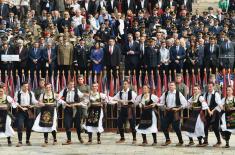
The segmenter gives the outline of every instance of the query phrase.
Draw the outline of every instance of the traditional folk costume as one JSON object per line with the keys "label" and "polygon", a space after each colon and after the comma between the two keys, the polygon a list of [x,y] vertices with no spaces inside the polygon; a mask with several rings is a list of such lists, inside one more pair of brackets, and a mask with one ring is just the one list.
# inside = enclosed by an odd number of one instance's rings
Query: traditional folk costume
{"label": "traditional folk costume", "polygon": [[11,107],[16,108],[17,106],[17,105],[11,97],[4,94],[2,98],[0,98],[0,138],[5,137],[9,138],[8,139],[8,145],[11,146],[11,142],[10,137],[13,137],[15,133],[11,125],[12,121],[12,116],[10,110]]}
{"label": "traditional folk costume", "polygon": [[168,129],[169,125],[172,124],[172,126],[177,135],[179,142],[176,146],[182,146],[183,142],[180,126],[180,110],[174,110],[174,108],[185,108],[187,105],[187,101],[183,95],[179,91],[175,90],[173,92],[169,91],[166,92],[161,96],[160,101],[161,99],[160,104],[164,106],[165,106],[164,116],[163,116],[161,124],[162,125],[162,129],[164,133],[166,140],[166,142],[162,145],[164,146],[169,145],[171,142]]}
{"label": "traditional folk costume", "polygon": [[224,140],[225,138],[226,143],[225,147],[227,148],[229,147],[229,143],[230,137],[232,133],[235,133],[235,97],[233,96],[229,97],[227,97],[222,99],[222,103],[224,107],[224,109],[221,120],[221,134],[223,138]]}
{"label": "traditional folk costume", "polygon": [[153,138],[153,145],[155,145],[157,144],[156,133],[158,132],[157,123],[157,116],[153,106],[151,105],[156,105],[158,101],[159,100],[157,96],[152,94],[146,93],[148,94],[144,94],[137,96],[135,103],[139,104],[140,108],[142,108],[142,113],[140,118],[140,122],[136,127],[136,132],[142,134],[143,141],[143,145],[147,144],[147,141],[146,134],[152,134]]}
{"label": "traditional folk costume", "polygon": [[104,115],[103,110],[103,104],[108,102],[108,96],[102,93],[96,92],[91,91],[89,96],[88,111],[88,117],[84,126],[85,129],[88,133],[89,138],[88,143],[92,143],[92,133],[97,133],[97,143],[100,144],[101,144],[100,138],[101,134],[104,130],[103,125],[103,119]]}
{"label": "traditional folk costume", "polygon": [[184,129],[188,132],[185,134],[189,137],[190,141],[189,146],[194,144],[193,139],[194,137],[198,138],[199,142],[199,144],[198,146],[202,145],[202,137],[205,137],[204,129],[205,117],[205,110],[209,109],[209,108],[203,96],[199,94],[195,94],[195,95],[191,97],[188,101],[190,104],[189,106],[190,110],[190,114],[189,118],[183,125]]}
{"label": "traditional folk costume", "polygon": [[118,118],[117,123],[118,128],[121,138],[117,143],[120,143],[125,141],[124,133],[124,129],[123,126],[128,119],[129,121],[130,127],[132,132],[133,140],[133,144],[137,143],[136,142],[136,132],[135,128],[136,124],[136,109],[135,100],[137,96],[137,94],[133,91],[129,89],[128,88],[125,92],[124,90],[118,92],[113,98],[113,101],[117,101],[119,100],[122,102],[129,102],[126,104],[121,103],[121,109],[120,109]]}
{"label": "traditional folk costume", "polygon": [[52,132],[53,137],[54,141],[53,143],[54,145],[57,141],[56,137],[57,125],[57,107],[61,104],[63,105],[65,102],[61,99],[60,98],[55,96],[54,92],[50,92],[49,94],[45,93],[40,95],[40,100],[44,105],[45,106],[41,107],[41,111],[36,118],[32,129],[36,132],[40,132],[44,133],[45,144],[49,143],[48,142],[48,133],[51,132]]}
{"label": "traditional folk costume", "polygon": [[73,123],[74,123],[77,130],[77,132],[78,138],[81,143],[83,143],[83,141],[81,137],[81,126],[82,110],[79,110],[83,107],[87,107],[87,103],[84,99],[82,102],[82,98],[84,95],[79,90],[74,88],[71,90],[70,90],[66,88],[60,92],[60,95],[66,103],[70,105],[80,103],[81,105],[82,106],[71,107],[67,107],[67,105],[64,109],[64,127],[66,131],[67,138],[67,142],[65,143],[63,143],[63,145],[67,145],[71,143],[71,128],[73,127]]}
{"label": "traditional folk costume", "polygon": [[27,108],[27,110],[25,111],[18,107],[17,110],[16,118],[18,131],[18,141],[17,147],[20,147],[22,144],[22,131],[25,125],[26,129],[26,144],[30,146],[31,145],[30,140],[31,133],[33,124],[35,118],[34,117],[34,108],[30,107],[36,104],[38,104],[38,102],[35,97],[34,93],[30,91],[25,92],[21,90],[22,91],[18,91],[15,96],[15,101],[23,108]]}
{"label": "traditional folk costume", "polygon": [[221,143],[219,128],[220,120],[221,116],[220,114],[221,110],[220,107],[221,103],[221,99],[220,95],[217,91],[213,90],[212,93],[207,92],[204,96],[209,107],[210,111],[214,110],[213,114],[211,117],[207,112],[206,115],[205,134],[204,143],[202,144],[207,145],[208,145],[208,131],[210,126],[212,125],[212,129],[214,132],[217,139],[217,143],[214,146],[220,145]]}

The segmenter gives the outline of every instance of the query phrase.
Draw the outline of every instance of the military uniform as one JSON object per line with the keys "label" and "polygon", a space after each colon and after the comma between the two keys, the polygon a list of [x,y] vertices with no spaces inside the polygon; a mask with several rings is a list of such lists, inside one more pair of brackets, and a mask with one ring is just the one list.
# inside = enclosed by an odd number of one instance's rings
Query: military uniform
{"label": "military uniform", "polygon": [[176,83],[176,90],[180,92],[185,96],[183,97],[187,97],[187,86],[183,83],[179,83],[181,84]]}

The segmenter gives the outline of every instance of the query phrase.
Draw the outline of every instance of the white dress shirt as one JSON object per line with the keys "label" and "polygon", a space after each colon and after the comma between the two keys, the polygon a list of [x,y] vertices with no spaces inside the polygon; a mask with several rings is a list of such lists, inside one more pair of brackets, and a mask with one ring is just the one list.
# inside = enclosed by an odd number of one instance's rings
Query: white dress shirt
{"label": "white dress shirt", "polygon": [[165,64],[166,65],[170,64],[169,63],[170,57],[170,53],[168,49],[166,48],[160,48],[160,52],[161,62]]}
{"label": "white dress shirt", "polygon": [[217,105],[215,108],[216,110],[220,112],[221,110],[220,105],[222,105],[221,102],[221,97],[219,93],[214,91],[213,89],[212,93],[209,93],[208,91],[208,95],[206,99],[206,94],[204,95],[204,99],[205,98],[207,102],[208,106],[210,106],[210,102],[211,100],[212,94],[215,94],[215,101]]}
{"label": "white dress shirt", "polygon": [[[136,97],[135,102],[135,103],[139,105],[140,107],[145,106],[145,103],[150,101],[150,94],[148,93],[149,94],[145,94],[143,97],[142,94]],[[157,105],[159,101],[159,99],[156,95],[152,94],[151,95],[151,100],[154,102],[151,104]]]}
{"label": "white dress shirt", "polygon": [[[74,88],[71,90],[70,90],[66,88],[67,90],[67,94],[66,99],[63,100],[69,103],[71,103],[76,102],[74,100],[75,92],[75,88]],[[77,93],[79,97],[80,98],[81,98],[85,95],[77,89]],[[60,92],[60,96],[63,96],[64,91],[66,90],[64,89]]]}
{"label": "white dress shirt", "polygon": [[[15,97],[15,101],[18,103],[19,103],[18,98],[18,93],[22,94],[21,95],[20,100],[21,98],[20,103],[19,105],[24,106],[29,106],[30,104],[30,97],[29,92],[23,92],[21,89],[21,91],[16,93]],[[37,101],[33,92],[30,92],[32,96],[32,99],[31,97],[32,104],[38,104],[38,101]]]}
{"label": "white dress shirt", "polygon": [[[127,91],[122,90],[121,93],[122,91],[122,100],[120,97],[120,90],[113,98],[113,100],[121,100],[128,101],[128,93],[130,89],[125,90]],[[137,96],[137,95],[133,90],[132,92],[132,98],[130,102],[135,103],[136,106],[137,104],[135,101],[135,100]]]}
{"label": "white dress shirt", "polygon": [[[169,108],[173,108],[176,107],[176,90],[172,91],[174,92],[168,91],[168,92],[166,100],[167,103],[165,103],[165,92],[160,98],[160,105],[164,105],[162,106],[166,105],[168,109]],[[188,103],[186,99],[182,94],[183,93],[179,92],[179,96],[181,105],[181,108],[184,108],[188,106]]]}

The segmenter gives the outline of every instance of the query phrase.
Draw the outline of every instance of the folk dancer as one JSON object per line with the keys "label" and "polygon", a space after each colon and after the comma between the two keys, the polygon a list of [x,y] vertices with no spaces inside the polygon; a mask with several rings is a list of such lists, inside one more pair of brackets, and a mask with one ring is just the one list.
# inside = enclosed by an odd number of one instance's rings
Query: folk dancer
{"label": "folk dancer", "polygon": [[50,83],[47,83],[45,87],[45,92],[42,94],[41,95],[39,99],[41,108],[41,111],[37,116],[33,126],[32,130],[36,132],[44,133],[44,144],[42,144],[42,147],[46,147],[48,144],[48,133],[51,132],[53,136],[53,145],[56,145],[57,143],[56,135],[57,127],[57,107],[61,104],[65,106],[69,106],[62,100],[60,96],[52,91],[52,88]]}
{"label": "folk dancer", "polygon": [[17,105],[11,97],[5,94],[4,86],[2,85],[0,85],[0,138],[7,137],[8,145],[8,146],[12,146],[11,137],[13,137],[15,133],[11,125],[12,121],[12,115],[10,111],[12,109],[10,109],[11,107],[16,108],[17,106]]}
{"label": "folk dancer", "polygon": [[103,125],[103,116],[104,118],[103,108],[104,104],[108,102],[109,97],[106,97],[108,96],[104,94],[99,92],[98,89],[99,88],[98,83],[93,83],[92,85],[92,89],[90,92],[89,96],[88,111],[88,118],[86,119],[86,123],[84,124],[84,128],[88,133],[89,140],[88,141],[86,144],[88,145],[92,144],[92,135],[93,133],[97,133],[97,144],[101,144],[101,138],[100,140],[101,134],[104,130]]}
{"label": "folk dancer", "polygon": [[64,125],[66,132],[67,137],[67,141],[61,144],[63,145],[67,145],[72,144],[71,137],[71,128],[73,127],[73,123],[74,123],[77,131],[77,135],[80,142],[80,143],[84,143],[83,139],[81,137],[81,125],[82,111],[77,108],[86,107],[87,105],[87,103],[82,97],[85,95],[82,93],[76,88],[75,87],[74,81],[69,81],[68,88],[63,89],[60,93],[60,97],[61,95],[63,99],[68,105],[71,105],[71,107],[66,106],[64,109]]}
{"label": "folk dancer", "polygon": [[223,111],[221,121],[222,119],[221,130],[221,134],[223,138],[226,142],[226,146],[225,144],[224,148],[229,148],[229,141],[232,133],[235,133],[235,101],[235,97],[233,95],[233,88],[232,86],[228,86],[227,89],[227,97],[223,98],[221,102],[223,105]]}
{"label": "folk dancer", "polygon": [[24,126],[26,127],[26,144],[27,146],[31,146],[30,139],[32,128],[34,121],[34,105],[39,104],[35,97],[34,93],[30,91],[29,92],[29,88],[28,81],[27,83],[26,81],[22,83],[21,90],[16,93],[15,96],[15,100],[17,103],[18,104],[17,109],[16,119],[17,123],[18,137],[18,145],[17,143],[16,147],[21,147],[22,145],[22,135],[23,135],[22,131]]}
{"label": "folk dancer", "polygon": [[129,82],[126,80],[124,80],[123,85],[123,90],[119,91],[113,98],[112,101],[121,104],[121,109],[120,109],[118,118],[117,123],[118,128],[120,135],[121,139],[115,142],[118,143],[123,143],[125,142],[124,131],[123,125],[125,124],[128,119],[132,133],[133,139],[132,144],[136,144],[136,132],[135,128],[136,124],[136,105],[135,100],[137,96],[137,94],[129,88]]}
{"label": "folk dancer", "polygon": [[146,134],[152,134],[153,140],[152,146],[156,146],[157,142],[157,135],[156,135],[158,131],[157,124],[157,116],[154,108],[156,107],[159,100],[159,98],[155,95],[150,93],[149,91],[149,87],[146,85],[144,85],[143,88],[143,94],[139,95],[136,99],[135,102],[139,104],[140,108],[142,108],[142,113],[140,118],[140,122],[136,127],[136,132],[142,134],[143,141],[141,145],[142,146],[144,146],[148,144],[147,141]]}
{"label": "folk dancer", "polygon": [[166,91],[160,98],[160,104],[164,107],[165,113],[162,120],[164,121],[162,123],[161,121],[162,129],[163,130],[166,140],[166,142],[162,144],[162,146],[166,146],[170,144],[171,144],[171,140],[170,140],[168,128],[171,123],[172,125],[172,126],[178,138],[179,142],[176,146],[181,146],[183,145],[183,141],[180,126],[180,112],[183,108],[187,107],[187,101],[183,95],[182,94],[182,93],[176,90],[176,86],[175,82],[170,81],[168,85],[169,89],[169,91]]}
{"label": "folk dancer", "polygon": [[184,122],[183,126],[184,128],[187,132],[186,134],[189,138],[189,144],[185,145],[187,146],[191,146],[194,145],[193,137],[198,138],[199,143],[197,146],[197,147],[201,147],[202,145],[202,138],[205,137],[204,129],[205,117],[205,111],[210,112],[209,109],[209,108],[205,100],[203,95],[201,93],[200,87],[199,85],[195,85],[193,89],[194,94],[193,95],[188,101],[189,105],[189,110],[190,114],[189,115],[189,119]]}
{"label": "folk dancer", "polygon": [[220,94],[216,91],[215,90],[214,83],[210,82],[209,81],[208,88],[208,93],[207,91],[204,95],[204,99],[205,98],[209,107],[210,111],[209,113],[206,113],[206,119],[205,132],[205,136],[203,145],[206,146],[208,145],[208,131],[210,126],[212,126],[212,130],[213,130],[217,139],[217,143],[212,147],[218,147],[221,145],[220,130],[220,122],[221,114],[220,114],[222,106],[221,103],[221,98]]}

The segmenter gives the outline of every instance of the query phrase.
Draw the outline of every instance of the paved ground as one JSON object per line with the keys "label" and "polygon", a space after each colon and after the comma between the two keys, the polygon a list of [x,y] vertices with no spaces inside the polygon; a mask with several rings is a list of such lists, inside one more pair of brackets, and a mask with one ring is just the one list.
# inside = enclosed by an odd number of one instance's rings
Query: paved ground
{"label": "paved ground", "polygon": [[[88,146],[89,145],[83,145],[78,143],[76,137],[76,133],[72,133],[74,144],[67,146],[62,146],[61,144],[65,139],[65,133],[58,133],[58,145],[54,146],[50,145],[45,148],[41,147],[43,140],[43,135],[39,133],[33,133],[31,141],[33,146],[25,146],[18,148],[14,147],[17,141],[17,136],[14,137],[13,140],[14,145],[12,147],[8,147],[5,139],[1,139],[0,142],[2,145],[0,148],[0,155],[37,155],[41,154],[46,155],[89,155],[87,154],[96,155],[121,155],[125,154],[132,155],[151,155],[155,154],[162,155],[182,155],[180,154],[189,155],[235,155],[235,135],[232,136],[231,141],[231,148],[227,149],[219,148],[213,148],[211,145],[216,142],[214,135],[211,133],[209,138],[210,142],[210,147],[203,148],[191,147],[192,148],[184,147],[175,147],[177,139],[174,133],[170,135],[174,143],[167,147],[161,147],[160,144],[164,142],[164,138],[162,133],[158,133],[158,145],[153,148],[150,144],[152,143],[152,139],[150,135],[148,136],[149,146],[141,147],[143,146],[133,145],[131,143],[131,138],[129,133],[127,136],[127,140],[125,144],[115,144],[115,141],[120,137],[114,133],[103,133],[101,138],[102,144],[97,146],[96,141],[96,135],[94,138],[93,144]],[[138,143],[141,143],[141,135],[138,135]],[[185,143],[188,143],[187,137],[184,135]],[[85,141],[87,141],[87,136],[83,135]],[[52,137],[50,134],[50,141]]]}

